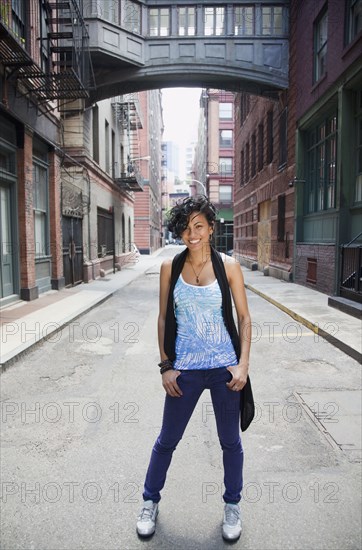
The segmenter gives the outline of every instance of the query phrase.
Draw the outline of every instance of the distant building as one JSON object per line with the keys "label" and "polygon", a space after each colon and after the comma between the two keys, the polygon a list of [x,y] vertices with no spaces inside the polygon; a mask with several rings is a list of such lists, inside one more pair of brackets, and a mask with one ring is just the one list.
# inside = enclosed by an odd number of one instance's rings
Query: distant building
{"label": "distant building", "polygon": [[163,133],[162,100],[161,90],[151,90],[146,92],[140,92],[140,100],[144,123],[143,129],[140,133],[139,149],[140,155],[140,169],[143,179],[143,192],[137,193],[135,197],[134,234],[135,243],[141,253],[152,253],[163,245],[162,224],[162,177],[163,173],[162,166],[162,137]]}
{"label": "distant building", "polygon": [[214,232],[215,246],[222,251],[227,251],[233,248],[233,210],[234,162],[234,94],[223,90],[205,89],[202,93],[200,101],[200,115],[198,133],[198,140],[195,149],[192,171],[193,194],[206,192],[207,196],[215,205],[219,212]]}
{"label": "distant building", "polygon": [[178,144],[172,141],[166,141],[162,144],[165,157],[166,161],[165,165],[168,171],[177,175],[179,174],[179,163],[180,159],[179,154],[179,148]]}
{"label": "distant building", "polygon": [[190,144],[186,146],[185,155],[185,170],[186,178],[188,178],[193,168],[193,164],[194,160],[196,143],[195,142],[191,142]]}

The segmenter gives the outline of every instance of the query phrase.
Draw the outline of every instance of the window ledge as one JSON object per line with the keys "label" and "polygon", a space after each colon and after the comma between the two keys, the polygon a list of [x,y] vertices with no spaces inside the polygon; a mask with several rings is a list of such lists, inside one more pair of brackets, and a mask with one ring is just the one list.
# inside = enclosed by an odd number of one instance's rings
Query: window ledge
{"label": "window ledge", "polygon": [[341,54],[342,59],[350,52],[362,37],[362,32],[361,30],[351,42],[347,44],[342,52],[342,56]]}
{"label": "window ledge", "polygon": [[52,256],[50,255],[46,255],[42,256],[37,256],[35,259],[35,263],[39,263],[48,261],[50,262],[52,258]]}
{"label": "window ledge", "polygon": [[314,92],[322,82],[324,82],[327,78],[328,73],[326,71],[323,76],[322,75],[318,81],[317,81],[312,85],[311,92]]}

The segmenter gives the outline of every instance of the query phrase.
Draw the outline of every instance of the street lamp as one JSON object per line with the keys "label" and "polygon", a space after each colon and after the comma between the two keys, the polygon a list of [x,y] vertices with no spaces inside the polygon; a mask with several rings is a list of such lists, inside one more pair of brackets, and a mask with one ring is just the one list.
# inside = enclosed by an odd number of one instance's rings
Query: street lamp
{"label": "street lamp", "polygon": [[207,196],[207,193],[205,185],[200,181],[195,179],[192,179],[189,181],[194,182],[195,182],[202,186],[204,193],[205,196]]}
{"label": "street lamp", "polygon": [[134,162],[137,161],[144,160],[148,161],[152,158],[150,156],[138,157],[134,158],[130,158],[130,156],[128,156],[127,169],[128,173],[139,172],[139,167],[136,165],[135,167]]}
{"label": "street lamp", "polygon": [[143,156],[145,157],[141,157],[129,159],[130,161],[131,162],[141,160],[149,160],[152,158],[149,156]]}

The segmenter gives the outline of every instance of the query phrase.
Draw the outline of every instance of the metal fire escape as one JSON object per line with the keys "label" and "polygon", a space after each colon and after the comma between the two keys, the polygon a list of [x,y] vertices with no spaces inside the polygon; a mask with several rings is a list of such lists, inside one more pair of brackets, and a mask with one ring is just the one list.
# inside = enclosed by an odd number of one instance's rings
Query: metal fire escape
{"label": "metal fire escape", "polygon": [[127,162],[121,169],[120,177],[115,179],[116,182],[120,187],[130,191],[143,191],[143,178],[140,169],[139,161],[141,160],[140,153],[140,141],[139,130],[143,128],[142,115],[137,94],[128,94],[112,98],[112,105],[115,117],[126,136],[127,142]]}
{"label": "metal fire escape", "polygon": [[12,21],[13,16],[10,3],[0,11],[0,61],[8,70],[6,74],[7,79],[15,75],[20,85],[19,92],[25,95],[33,95],[39,103],[51,100],[73,100],[89,97],[89,89],[93,86],[94,82],[88,44],[88,35],[84,20],[77,0],[53,1],[43,0],[42,7],[44,14],[45,29],[41,29],[41,36],[37,37],[40,51],[46,55],[41,60],[41,66],[32,58],[28,44],[26,38],[21,37],[13,30]]}

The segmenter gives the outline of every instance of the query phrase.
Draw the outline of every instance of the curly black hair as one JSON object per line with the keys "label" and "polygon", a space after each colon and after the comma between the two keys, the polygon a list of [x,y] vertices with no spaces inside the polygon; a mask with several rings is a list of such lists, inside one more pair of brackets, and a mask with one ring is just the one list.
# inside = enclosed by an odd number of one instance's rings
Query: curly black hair
{"label": "curly black hair", "polygon": [[188,197],[182,200],[177,201],[176,205],[167,213],[167,228],[172,232],[173,238],[179,238],[183,232],[187,227],[189,217],[192,212],[200,212],[204,214],[209,224],[212,226],[216,219],[217,211],[215,207],[208,199],[205,195],[195,195],[197,196]]}

